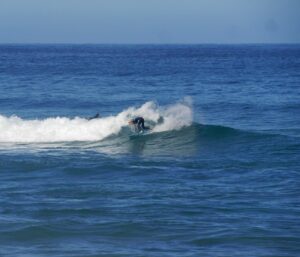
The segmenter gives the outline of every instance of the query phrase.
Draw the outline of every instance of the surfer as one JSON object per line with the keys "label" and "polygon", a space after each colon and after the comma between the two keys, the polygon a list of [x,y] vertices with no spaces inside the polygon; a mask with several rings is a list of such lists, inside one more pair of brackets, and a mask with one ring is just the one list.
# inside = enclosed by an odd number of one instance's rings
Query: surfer
{"label": "surfer", "polygon": [[133,119],[132,119],[127,123],[130,125],[135,125],[136,128],[138,132],[144,131],[145,130],[149,130],[150,128],[151,127],[146,127],[144,124],[144,118],[142,117],[137,117]]}
{"label": "surfer", "polygon": [[96,115],[88,118],[86,119],[90,120],[100,118],[100,114],[98,112]]}

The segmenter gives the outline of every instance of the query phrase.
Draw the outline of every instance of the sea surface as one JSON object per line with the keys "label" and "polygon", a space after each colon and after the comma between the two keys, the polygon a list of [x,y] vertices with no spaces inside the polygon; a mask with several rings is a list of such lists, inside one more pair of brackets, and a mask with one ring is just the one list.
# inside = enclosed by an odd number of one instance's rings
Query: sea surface
{"label": "sea surface", "polygon": [[[126,256],[130,257],[155,256],[207,256],[211,257],[226,256],[300,256],[300,45],[38,45],[0,45],[0,256],[11,257]],[[141,115],[153,130],[145,134],[135,134],[127,120]],[[88,120],[98,112],[101,118]]]}

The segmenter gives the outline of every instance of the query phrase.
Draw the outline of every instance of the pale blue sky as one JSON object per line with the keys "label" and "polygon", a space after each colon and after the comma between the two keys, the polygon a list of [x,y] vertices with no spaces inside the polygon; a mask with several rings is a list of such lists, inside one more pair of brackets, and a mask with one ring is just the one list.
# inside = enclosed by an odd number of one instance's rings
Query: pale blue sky
{"label": "pale blue sky", "polygon": [[300,0],[0,0],[0,43],[300,43]]}

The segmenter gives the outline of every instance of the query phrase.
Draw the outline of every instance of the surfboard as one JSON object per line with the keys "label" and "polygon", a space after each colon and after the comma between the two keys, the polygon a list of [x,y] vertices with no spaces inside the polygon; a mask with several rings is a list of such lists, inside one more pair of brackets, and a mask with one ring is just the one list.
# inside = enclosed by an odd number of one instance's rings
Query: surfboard
{"label": "surfboard", "polygon": [[132,134],[128,137],[132,138],[135,138],[145,136],[151,134],[151,130],[142,130],[144,131],[136,132],[132,132]]}

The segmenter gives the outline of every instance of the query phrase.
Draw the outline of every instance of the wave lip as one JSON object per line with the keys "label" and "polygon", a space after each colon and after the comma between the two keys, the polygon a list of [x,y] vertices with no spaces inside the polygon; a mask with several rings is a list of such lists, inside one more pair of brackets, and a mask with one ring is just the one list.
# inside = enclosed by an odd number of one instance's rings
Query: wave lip
{"label": "wave lip", "polygon": [[143,116],[147,122],[152,125],[153,132],[159,132],[173,130],[177,130],[183,127],[192,124],[192,110],[190,102],[187,100],[168,106],[161,107],[153,102],[147,102],[138,108],[131,107],[114,116],[105,117],[91,120],[78,117],[72,119],[65,117],[61,117],[49,118],[42,120],[37,119],[33,120],[26,120],[15,116],[7,117],[0,114],[0,142],[5,143],[43,143],[64,142],[87,141],[100,141],[110,136],[119,134],[122,129],[128,125],[128,120],[137,116]]}

